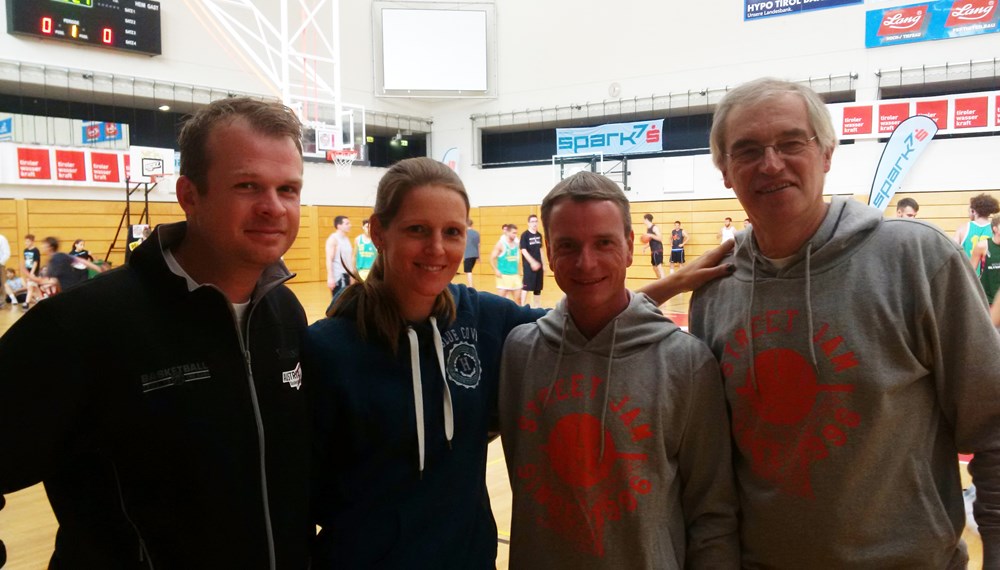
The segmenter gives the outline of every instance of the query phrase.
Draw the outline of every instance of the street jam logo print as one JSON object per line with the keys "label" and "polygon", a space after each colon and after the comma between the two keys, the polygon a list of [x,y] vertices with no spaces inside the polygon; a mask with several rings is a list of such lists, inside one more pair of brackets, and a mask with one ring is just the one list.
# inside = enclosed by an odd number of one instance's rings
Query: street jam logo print
{"label": "street jam logo print", "polygon": [[482,375],[482,369],[475,344],[478,339],[478,331],[471,327],[458,327],[445,331],[442,335],[443,350],[446,356],[445,367],[448,380],[462,388],[473,389],[478,386]]}
{"label": "street jam logo print", "polygon": [[[808,355],[789,348],[770,348],[749,354],[749,339],[767,339],[769,345],[782,342],[782,336],[792,340],[804,334],[797,310],[766,311],[751,319],[751,330],[737,329],[723,349],[722,370],[727,386],[736,385],[733,403],[733,431],[736,444],[756,475],[774,484],[784,494],[806,498],[814,498],[811,476],[814,465],[827,459],[848,441],[854,429],[861,424],[862,418],[848,406],[847,395],[854,391],[854,385],[830,382],[839,374],[859,364],[853,352],[846,350],[843,337],[834,334],[825,322],[811,338],[822,369],[832,371],[832,378],[820,378]],[[756,383],[747,365],[751,356]]]}
{"label": "street jam logo print", "polygon": [[[654,435],[641,410],[627,395],[609,401],[606,417],[609,426],[602,427],[600,413],[566,413],[560,416],[560,408],[593,408],[580,402],[604,401],[603,378],[574,374],[568,379],[558,379],[550,396],[548,388],[541,389],[525,407],[518,421],[523,440],[538,445],[534,450],[535,461],[517,466],[514,484],[526,498],[542,508],[537,523],[562,537],[579,551],[601,557],[605,555],[605,528],[635,513],[640,502],[653,490],[651,481],[644,475],[649,455],[640,452],[641,442]],[[601,454],[602,434],[605,448]]]}

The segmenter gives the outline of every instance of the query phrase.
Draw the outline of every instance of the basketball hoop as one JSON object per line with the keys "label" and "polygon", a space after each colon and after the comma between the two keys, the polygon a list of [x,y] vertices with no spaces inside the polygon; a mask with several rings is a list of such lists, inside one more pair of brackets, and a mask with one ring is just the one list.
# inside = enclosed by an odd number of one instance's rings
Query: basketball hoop
{"label": "basketball hoop", "polygon": [[346,149],[335,150],[327,152],[327,159],[333,161],[336,167],[338,177],[350,176],[352,166],[357,157],[357,152],[351,148],[344,148]]}

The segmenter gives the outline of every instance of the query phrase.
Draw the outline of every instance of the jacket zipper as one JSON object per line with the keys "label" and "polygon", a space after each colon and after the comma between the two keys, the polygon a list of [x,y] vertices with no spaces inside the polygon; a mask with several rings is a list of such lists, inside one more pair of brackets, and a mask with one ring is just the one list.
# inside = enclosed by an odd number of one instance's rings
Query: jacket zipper
{"label": "jacket zipper", "polygon": [[136,534],[139,544],[139,562],[146,562],[149,569],[153,570],[154,566],[151,558],[149,554],[144,540],[139,529],[130,516],[127,511],[116,464],[112,463],[112,467],[114,471],[115,481],[122,513]]}
{"label": "jacket zipper", "polygon": [[269,565],[270,570],[276,570],[276,558],[272,524],[270,515],[265,453],[265,440],[263,423],[253,377],[251,355],[249,349],[249,340],[250,321],[257,304],[252,302],[248,310],[245,326],[246,332],[245,340],[239,326],[235,312],[231,303],[229,304],[241,349],[243,353],[251,399],[254,412],[258,438],[260,463],[261,489],[265,527],[268,545]]}

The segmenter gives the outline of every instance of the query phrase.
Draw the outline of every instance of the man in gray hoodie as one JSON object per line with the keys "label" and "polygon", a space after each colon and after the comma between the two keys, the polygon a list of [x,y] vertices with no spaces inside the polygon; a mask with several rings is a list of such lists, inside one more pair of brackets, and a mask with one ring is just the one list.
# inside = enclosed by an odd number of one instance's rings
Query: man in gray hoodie
{"label": "man in gray hoodie", "polygon": [[706,341],[720,362],[732,421],[735,471],[740,491],[742,560],[745,567],[791,569],[814,568],[866,568],[949,569],[965,567],[964,512],[957,453],[975,453],[969,467],[978,491],[975,515],[984,543],[985,568],[1000,568],[1000,337],[989,322],[985,297],[963,253],[941,231],[928,224],[892,218],[850,199],[823,200],[824,179],[837,141],[826,106],[814,92],[798,84],[763,78],[731,90],[716,109],[710,140],[713,160],[752,221],[752,230],[737,235],[733,277],[711,283],[694,294],[690,313],[692,333]]}
{"label": "man in gray hoodie", "polygon": [[581,569],[638,569],[735,568],[739,567],[736,508],[728,424],[718,365],[706,346],[668,320],[645,294],[632,294],[625,288],[626,270],[631,265],[634,239],[627,197],[613,181],[591,172],[581,172],[559,183],[542,202],[541,217],[548,240],[547,256],[557,282],[566,295],[556,308],[535,323],[516,327],[507,338],[502,359],[499,404],[502,439],[513,492],[510,568]]}

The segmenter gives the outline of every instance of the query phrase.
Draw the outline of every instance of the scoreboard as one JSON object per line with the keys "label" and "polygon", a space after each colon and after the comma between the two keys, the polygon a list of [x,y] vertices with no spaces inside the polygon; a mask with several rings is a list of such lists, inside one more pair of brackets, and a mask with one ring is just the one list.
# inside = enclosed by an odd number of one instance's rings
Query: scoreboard
{"label": "scoreboard", "polygon": [[6,0],[8,33],[58,40],[92,46],[155,55],[161,55],[160,1],[156,0]]}

